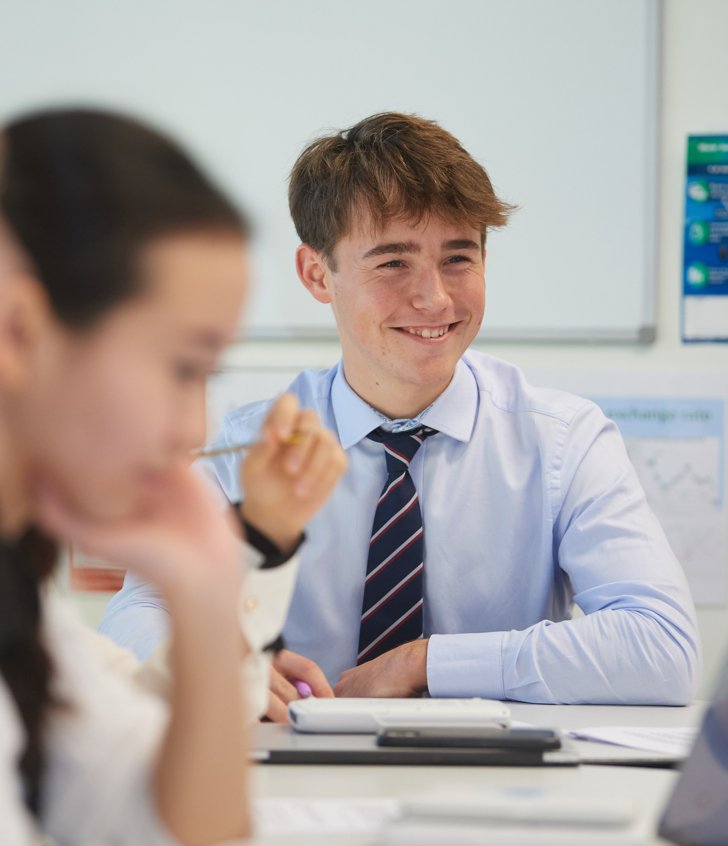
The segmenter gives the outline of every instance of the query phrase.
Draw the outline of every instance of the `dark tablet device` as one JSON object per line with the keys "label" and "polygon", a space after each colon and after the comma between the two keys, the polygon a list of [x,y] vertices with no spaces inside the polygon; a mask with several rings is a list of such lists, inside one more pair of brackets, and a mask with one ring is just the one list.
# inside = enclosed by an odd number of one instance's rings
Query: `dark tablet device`
{"label": "dark tablet device", "polygon": [[[368,749],[302,749],[274,750],[256,753],[255,759],[260,763],[267,764],[376,765],[425,766],[506,766],[510,767],[525,766],[531,767],[547,765],[543,752],[532,749],[479,748],[449,747],[376,747],[372,739],[372,746]],[[556,762],[576,765],[577,761]]]}
{"label": "dark tablet device", "polygon": [[[529,747],[475,746],[379,746],[374,735],[311,734],[295,732],[287,725],[270,723],[253,726],[251,732],[251,757],[264,764],[386,765],[465,766],[576,766],[579,762],[578,756],[564,748],[568,743],[553,752],[533,745]],[[483,728],[467,729],[469,734],[485,732]]]}
{"label": "dark tablet device", "polygon": [[453,727],[449,728],[400,728],[382,729],[377,736],[378,746],[397,747],[442,747],[449,748],[514,749],[542,752],[560,749],[561,741],[558,733],[554,730],[538,728],[520,728],[506,729]]}

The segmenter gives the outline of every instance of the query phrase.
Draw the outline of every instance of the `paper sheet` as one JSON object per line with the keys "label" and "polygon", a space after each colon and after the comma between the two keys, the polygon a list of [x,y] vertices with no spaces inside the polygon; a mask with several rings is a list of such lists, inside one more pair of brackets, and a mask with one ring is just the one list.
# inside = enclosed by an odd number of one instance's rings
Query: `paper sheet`
{"label": "paper sheet", "polygon": [[653,727],[630,727],[608,726],[565,731],[569,736],[579,740],[585,740],[609,744],[682,758],[687,757],[695,741],[699,729],[694,727],[665,728]]}

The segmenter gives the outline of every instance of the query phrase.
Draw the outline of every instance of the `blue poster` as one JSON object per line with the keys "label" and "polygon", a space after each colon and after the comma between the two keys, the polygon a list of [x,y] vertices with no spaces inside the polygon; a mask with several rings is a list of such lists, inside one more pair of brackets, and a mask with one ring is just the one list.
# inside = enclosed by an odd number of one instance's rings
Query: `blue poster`
{"label": "blue poster", "polygon": [[682,332],[684,341],[728,341],[728,135],[703,135],[688,137],[684,236]]}

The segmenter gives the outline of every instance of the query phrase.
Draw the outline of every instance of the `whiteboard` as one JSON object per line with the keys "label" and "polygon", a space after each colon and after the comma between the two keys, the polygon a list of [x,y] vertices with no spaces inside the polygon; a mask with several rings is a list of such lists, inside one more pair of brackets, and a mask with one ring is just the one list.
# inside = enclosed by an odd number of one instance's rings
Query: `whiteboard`
{"label": "whiteboard", "polygon": [[506,230],[492,233],[488,242],[485,338],[649,341],[653,338],[658,11],[657,0],[296,0],[0,0],[0,119],[28,107],[64,101],[98,103],[131,110],[176,133],[250,213],[256,224],[254,251],[256,287],[247,322],[251,335],[280,338],[325,337],[335,332],[329,308],[314,301],[296,279],[293,260],[297,239],[287,211],[287,175],[302,146],[322,132],[348,126],[365,116],[383,110],[414,112],[439,121],[485,166],[500,196],[520,206]]}

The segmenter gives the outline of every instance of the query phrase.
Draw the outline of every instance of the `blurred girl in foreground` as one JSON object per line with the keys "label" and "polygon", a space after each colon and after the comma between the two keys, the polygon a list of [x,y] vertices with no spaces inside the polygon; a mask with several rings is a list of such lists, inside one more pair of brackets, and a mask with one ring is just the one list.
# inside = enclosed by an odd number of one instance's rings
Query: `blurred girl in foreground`
{"label": "blurred girl in foreground", "polygon": [[[245,650],[237,614],[243,570],[238,525],[245,519],[261,555],[283,559],[295,551],[304,524],[325,500],[344,467],[342,453],[312,415],[284,396],[271,410],[261,441],[245,464],[246,511],[224,513],[188,466],[190,451],[203,443],[205,378],[234,334],[246,288],[246,223],[173,142],[131,120],[99,111],[44,112],[13,122],[3,134],[0,161],[0,843],[31,845],[41,830],[61,844],[207,844],[246,836],[250,829],[240,662]],[[168,707],[103,668],[79,623],[42,588],[62,538],[97,556],[126,565],[161,588],[169,609],[173,639],[169,658],[173,680]]]}

